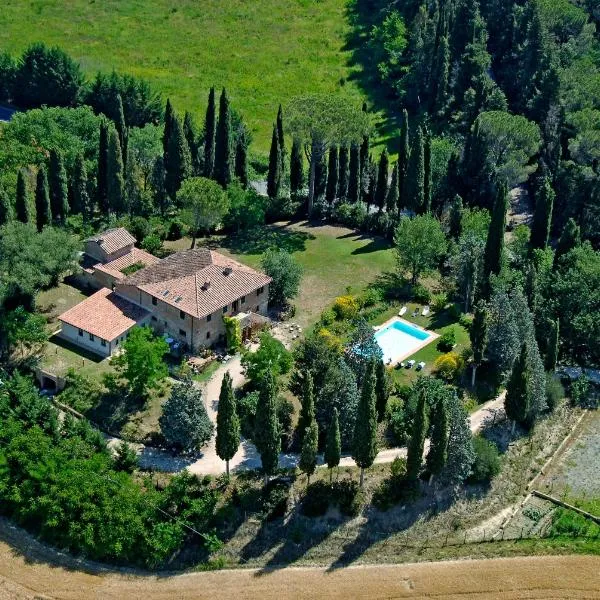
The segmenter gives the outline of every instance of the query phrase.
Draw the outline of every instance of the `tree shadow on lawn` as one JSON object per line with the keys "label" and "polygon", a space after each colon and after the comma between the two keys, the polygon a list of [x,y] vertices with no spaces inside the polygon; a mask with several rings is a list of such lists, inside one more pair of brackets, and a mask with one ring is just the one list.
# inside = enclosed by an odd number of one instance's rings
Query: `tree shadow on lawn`
{"label": "tree shadow on lawn", "polygon": [[377,136],[385,140],[385,144],[390,152],[395,153],[398,137],[397,132],[400,125],[398,115],[390,113],[390,106],[399,103],[379,80],[376,59],[369,43],[370,33],[374,25],[380,24],[381,19],[381,10],[385,10],[390,3],[386,0],[352,0],[347,4],[346,15],[350,28],[343,50],[351,52],[351,57],[347,65],[352,68],[348,79],[356,82],[358,86],[371,102],[374,111],[383,113],[384,117],[376,126]]}
{"label": "tree shadow on lawn", "polygon": [[369,243],[353,250],[351,254],[354,255],[368,254],[392,248],[392,244],[387,240],[378,237],[376,238],[370,238]]}
{"label": "tree shadow on lawn", "polygon": [[218,245],[225,247],[235,254],[261,254],[272,248],[284,250],[290,253],[302,251],[306,250],[306,244],[307,240],[315,240],[315,236],[307,232],[290,229],[287,225],[274,225],[236,234],[234,233],[227,235]]}
{"label": "tree shadow on lawn", "polygon": [[144,407],[145,403],[144,399],[136,397],[129,393],[125,386],[117,382],[111,382],[108,386],[107,391],[101,395],[97,404],[87,412],[86,416],[103,430],[114,435],[119,435],[123,426],[127,423],[131,415],[139,411]]}

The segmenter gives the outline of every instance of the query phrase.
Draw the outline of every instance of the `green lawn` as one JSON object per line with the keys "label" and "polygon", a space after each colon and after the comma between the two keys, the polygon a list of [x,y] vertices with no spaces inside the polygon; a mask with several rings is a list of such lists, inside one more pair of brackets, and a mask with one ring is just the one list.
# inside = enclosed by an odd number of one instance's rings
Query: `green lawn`
{"label": "green lawn", "polygon": [[[382,273],[392,271],[395,267],[395,253],[385,240],[369,238],[345,228],[323,225],[317,226],[304,223],[268,226],[251,235],[241,236],[215,237],[204,243],[253,267],[258,267],[263,253],[270,247],[286,249],[293,254],[305,270],[299,296],[294,302],[298,310],[294,321],[304,327],[314,325],[323,309],[330,307],[336,297],[345,294],[348,286],[352,293],[357,293],[376,280]],[[176,242],[166,242],[165,246],[173,251],[189,248],[190,240],[185,238]]]}
{"label": "green lawn", "polygon": [[49,332],[54,332],[58,327],[57,317],[62,313],[76,305],[86,298],[87,296],[78,289],[62,281],[58,286],[39,292],[36,299],[36,306],[39,312],[45,315],[48,321],[48,328]]}
{"label": "green lawn", "polygon": [[175,2],[168,0],[30,0],[4,0],[0,12],[0,48],[16,53],[35,40],[61,46],[73,56],[87,73],[116,70],[145,78],[166,97],[171,97],[178,111],[191,110],[199,119],[203,118],[209,86],[227,86],[234,107],[240,111],[253,131],[256,150],[265,156],[268,151],[272,126],[279,103],[285,104],[295,95],[318,92],[339,92],[359,106],[363,100],[351,66],[351,51],[346,48],[350,27],[346,13],[348,0],[179,0]]}

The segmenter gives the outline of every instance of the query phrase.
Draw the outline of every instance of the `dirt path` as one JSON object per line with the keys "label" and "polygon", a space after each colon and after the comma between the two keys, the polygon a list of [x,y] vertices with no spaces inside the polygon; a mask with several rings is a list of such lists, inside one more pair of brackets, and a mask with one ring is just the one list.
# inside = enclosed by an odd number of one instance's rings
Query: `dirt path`
{"label": "dirt path", "polygon": [[360,566],[334,570],[319,568],[289,568],[260,573],[254,570],[239,570],[173,575],[142,575],[131,572],[111,572],[91,563],[83,562],[61,555],[37,542],[30,536],[0,520],[0,600],[39,600],[43,599],[78,600],[89,598],[143,600],[236,598],[270,600],[313,598],[348,599],[410,598],[414,599],[437,598],[503,600],[541,598],[597,599],[600,587],[600,557],[559,556],[457,561],[400,565]]}

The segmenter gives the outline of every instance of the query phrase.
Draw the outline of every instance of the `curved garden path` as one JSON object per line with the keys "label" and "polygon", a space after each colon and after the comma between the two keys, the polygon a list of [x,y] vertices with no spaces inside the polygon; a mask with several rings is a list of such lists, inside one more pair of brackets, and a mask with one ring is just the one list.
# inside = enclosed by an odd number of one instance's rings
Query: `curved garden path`
{"label": "curved garden path", "polygon": [[[186,469],[195,474],[221,475],[225,469],[225,463],[216,454],[214,434],[209,443],[205,446],[200,454],[192,457],[176,456],[168,452],[139,444],[133,446],[138,450],[141,468],[170,472],[176,472]],[[212,421],[216,424],[216,419],[221,382],[226,372],[230,373],[234,387],[239,387],[245,380],[241,363],[241,357],[237,355],[218,368],[208,382],[203,385],[203,393],[206,409]],[[482,405],[470,415],[470,425],[473,433],[477,433],[491,421],[498,421],[504,419],[504,392],[497,398]],[[231,470],[256,469],[261,467],[260,456],[252,443],[243,439],[240,448],[230,463]],[[398,456],[406,456],[406,448],[392,448],[379,451],[375,460],[375,464],[390,463]],[[279,463],[280,467],[293,469],[297,464],[300,455],[294,453],[281,453]],[[343,456],[340,462],[341,467],[356,466],[351,456]],[[108,438],[109,447],[120,443],[119,438]],[[323,464],[321,456],[319,464]]]}

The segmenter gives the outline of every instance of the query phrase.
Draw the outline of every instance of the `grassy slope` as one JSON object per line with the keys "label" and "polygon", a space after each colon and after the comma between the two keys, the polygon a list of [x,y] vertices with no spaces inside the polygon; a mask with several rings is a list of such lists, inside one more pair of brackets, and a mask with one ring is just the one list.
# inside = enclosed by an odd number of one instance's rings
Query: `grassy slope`
{"label": "grassy slope", "polygon": [[201,0],[179,0],[175,3],[168,0],[104,0],[97,2],[86,0],[3,0],[0,15],[0,49],[18,52],[31,42],[39,40],[64,47],[90,73],[115,69],[146,78],[164,95],[173,98],[177,111],[189,110],[202,120],[210,85],[227,87],[235,107],[240,110],[254,132],[256,151],[266,154],[278,105],[299,94],[314,92],[341,92],[358,104],[362,101],[357,85],[351,80],[350,53],[344,49],[349,29],[346,13],[346,0]]}

